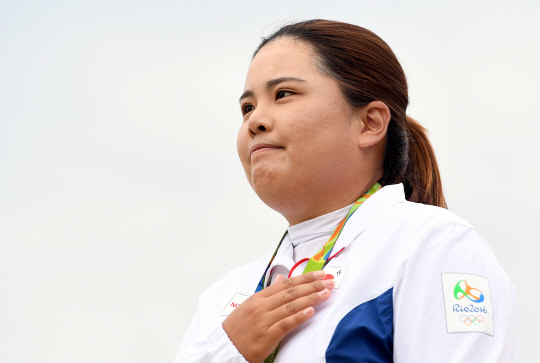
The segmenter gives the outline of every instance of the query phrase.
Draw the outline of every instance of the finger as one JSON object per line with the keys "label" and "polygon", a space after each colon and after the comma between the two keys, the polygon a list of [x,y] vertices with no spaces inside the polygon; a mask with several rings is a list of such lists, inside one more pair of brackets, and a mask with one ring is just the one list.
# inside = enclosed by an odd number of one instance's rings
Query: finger
{"label": "finger", "polygon": [[261,291],[263,297],[268,297],[273,295],[278,292],[286,289],[292,286],[297,286],[303,284],[308,283],[319,280],[323,280],[325,276],[325,271],[314,271],[291,278],[284,279],[278,283],[273,284],[267,288]]}
{"label": "finger", "polygon": [[303,297],[286,303],[276,309],[273,310],[270,316],[270,322],[277,322],[288,317],[296,314],[306,309],[306,308],[313,307],[322,303],[326,301],[330,298],[331,294],[330,289],[324,289],[324,290],[314,293],[308,295]]}
{"label": "finger", "polygon": [[308,296],[311,294],[319,292],[325,289],[329,289],[330,290],[334,288],[335,284],[333,278],[328,280],[323,280],[313,281],[313,282],[295,286],[290,286],[285,290],[279,291],[273,295],[266,298],[266,305],[269,310],[273,310],[290,303],[300,298]]}
{"label": "finger", "polygon": [[313,307],[309,307],[301,311],[300,311],[293,315],[280,320],[270,327],[268,330],[269,335],[280,340],[286,335],[308,320],[314,315],[314,311]]}
{"label": "finger", "polygon": [[279,274],[278,274],[276,278],[272,284],[270,285],[276,284],[274,283],[278,283],[284,280],[286,278],[283,275]]}

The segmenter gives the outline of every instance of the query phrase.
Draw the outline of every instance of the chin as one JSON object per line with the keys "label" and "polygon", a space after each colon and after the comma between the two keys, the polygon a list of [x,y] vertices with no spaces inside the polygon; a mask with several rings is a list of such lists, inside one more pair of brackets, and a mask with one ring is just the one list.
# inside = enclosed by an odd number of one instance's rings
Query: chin
{"label": "chin", "polygon": [[272,194],[277,193],[276,189],[279,189],[279,182],[273,178],[266,177],[258,177],[252,176],[252,186],[254,190],[261,199],[263,199],[263,195]]}
{"label": "chin", "polygon": [[282,170],[278,170],[274,168],[272,164],[268,165],[270,163],[257,163],[251,170],[251,184],[255,190],[262,189],[270,188],[274,185],[279,182],[283,175],[287,175]]}
{"label": "chin", "polygon": [[279,205],[284,206],[284,200],[288,194],[287,191],[287,185],[292,185],[288,183],[283,184],[283,180],[288,179],[280,177],[280,173],[268,170],[264,171],[258,170],[260,171],[252,173],[251,184],[254,190],[261,200],[271,208],[279,212]]}

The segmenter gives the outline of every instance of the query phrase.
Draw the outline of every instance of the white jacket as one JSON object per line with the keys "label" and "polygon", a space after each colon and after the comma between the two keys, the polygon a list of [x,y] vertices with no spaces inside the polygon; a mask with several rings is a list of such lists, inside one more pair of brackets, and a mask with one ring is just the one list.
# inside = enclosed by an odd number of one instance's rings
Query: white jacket
{"label": "white jacket", "polygon": [[[325,271],[334,275],[337,284],[329,300],[315,308],[314,316],[284,339],[275,362],[459,362],[491,363],[512,361],[513,347],[514,286],[499,264],[491,249],[477,234],[472,226],[451,212],[441,208],[406,201],[402,184],[384,187],[365,202],[350,218],[332,251],[345,250],[329,262]],[[227,363],[246,362],[223,330],[222,323],[234,306],[253,293],[272,254],[268,254],[256,261],[233,270],[201,295],[198,310],[186,334],[175,363]],[[293,264],[291,240],[286,237],[273,263],[277,270],[288,272]],[[292,275],[299,275],[303,269],[303,264]]]}

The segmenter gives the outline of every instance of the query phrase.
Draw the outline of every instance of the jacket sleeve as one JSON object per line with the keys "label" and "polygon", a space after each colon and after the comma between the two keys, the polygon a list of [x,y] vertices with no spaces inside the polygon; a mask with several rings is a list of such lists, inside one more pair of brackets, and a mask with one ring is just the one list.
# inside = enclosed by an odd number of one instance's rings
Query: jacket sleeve
{"label": "jacket sleeve", "polygon": [[480,238],[472,227],[455,222],[433,227],[418,237],[418,241],[402,260],[394,285],[394,361],[398,363],[427,362],[473,362],[478,363],[513,362],[513,340],[514,286],[506,274],[499,265],[490,247]]}
{"label": "jacket sleeve", "polygon": [[205,316],[206,307],[208,306],[210,297],[209,290],[201,295],[199,302],[199,308],[192,321],[186,333],[175,361],[175,363],[248,363],[233,344],[224,330],[220,321],[207,324],[200,319]]}

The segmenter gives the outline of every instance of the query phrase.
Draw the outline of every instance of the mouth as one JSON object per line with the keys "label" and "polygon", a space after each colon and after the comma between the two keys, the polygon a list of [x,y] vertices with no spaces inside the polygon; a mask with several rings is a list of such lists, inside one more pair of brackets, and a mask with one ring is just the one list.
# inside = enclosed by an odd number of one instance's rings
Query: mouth
{"label": "mouth", "polygon": [[260,153],[265,151],[269,151],[277,149],[281,149],[282,147],[275,146],[275,145],[268,144],[264,144],[260,143],[262,144],[257,144],[252,147],[250,151],[250,155],[252,155],[256,153]]}

